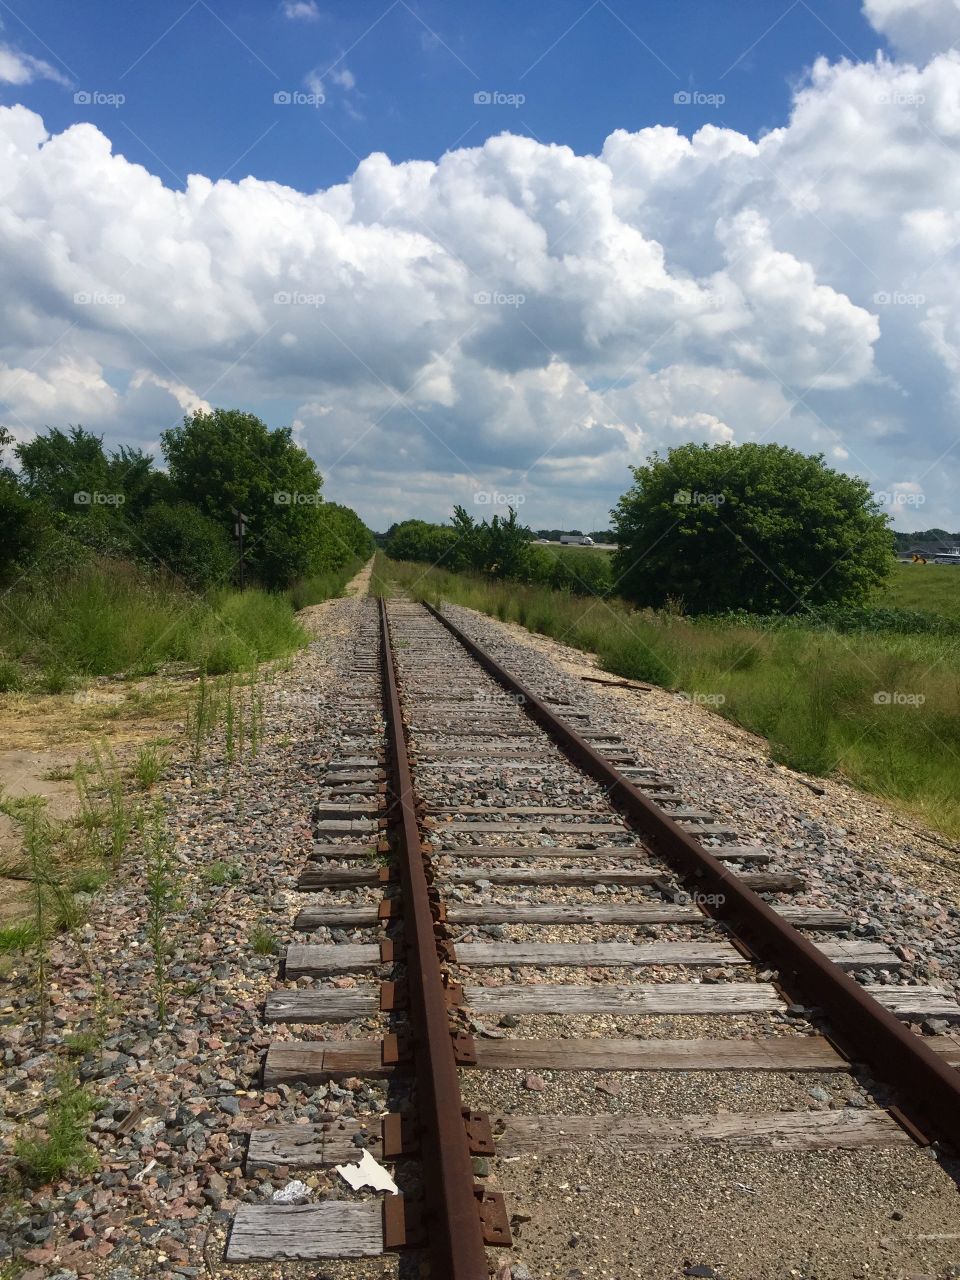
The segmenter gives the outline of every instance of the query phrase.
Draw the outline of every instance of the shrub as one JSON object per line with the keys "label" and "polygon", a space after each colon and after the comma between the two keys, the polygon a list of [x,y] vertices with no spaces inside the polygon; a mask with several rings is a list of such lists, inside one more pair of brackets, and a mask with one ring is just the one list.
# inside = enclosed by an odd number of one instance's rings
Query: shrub
{"label": "shrub", "polygon": [[236,553],[229,537],[218,523],[204,515],[197,508],[184,504],[174,506],[158,502],[147,511],[141,524],[140,533],[151,559],[194,590],[202,590],[213,585],[222,585],[230,579],[236,560]]}

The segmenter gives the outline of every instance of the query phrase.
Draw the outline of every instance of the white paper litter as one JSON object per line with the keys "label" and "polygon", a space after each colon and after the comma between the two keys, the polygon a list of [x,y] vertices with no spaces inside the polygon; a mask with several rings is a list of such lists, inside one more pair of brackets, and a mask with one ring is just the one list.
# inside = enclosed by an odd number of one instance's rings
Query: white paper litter
{"label": "white paper litter", "polygon": [[147,1165],[131,1180],[136,1183],[141,1183],[157,1164],[156,1159],[151,1159]]}
{"label": "white paper litter", "polygon": [[292,1180],[286,1186],[273,1192],[272,1202],[282,1204],[295,1204],[310,1198],[310,1188],[300,1180]]}
{"label": "white paper litter", "polygon": [[387,1191],[393,1194],[399,1194],[399,1189],[386,1169],[365,1149],[358,1165],[347,1164],[335,1166],[337,1172],[355,1191],[367,1185],[377,1190]]}

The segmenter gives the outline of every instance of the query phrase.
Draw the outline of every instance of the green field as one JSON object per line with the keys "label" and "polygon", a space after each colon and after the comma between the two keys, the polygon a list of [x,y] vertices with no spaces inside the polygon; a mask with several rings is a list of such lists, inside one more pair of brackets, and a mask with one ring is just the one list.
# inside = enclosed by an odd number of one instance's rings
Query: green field
{"label": "green field", "polygon": [[897,563],[881,599],[881,603],[895,607],[907,608],[931,612],[960,622],[960,567],[949,565],[921,565]]}
{"label": "green field", "polygon": [[[380,573],[388,573],[419,599],[460,603],[597,655],[605,670],[693,695],[724,716],[767,739],[774,759],[796,769],[818,775],[835,774],[909,812],[949,837],[960,836],[960,636],[860,631],[848,635],[796,625],[781,630],[727,621],[694,620],[666,612],[634,611],[622,601],[597,599],[396,562],[381,557]],[[927,580],[936,586],[937,608],[955,610],[960,573],[948,566]],[[899,604],[914,586],[905,565],[890,589]]]}

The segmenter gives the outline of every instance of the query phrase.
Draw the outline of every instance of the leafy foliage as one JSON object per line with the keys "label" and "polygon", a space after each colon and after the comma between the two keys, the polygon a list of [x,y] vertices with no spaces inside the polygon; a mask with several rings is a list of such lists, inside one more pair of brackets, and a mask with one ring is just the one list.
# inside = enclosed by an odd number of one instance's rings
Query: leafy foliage
{"label": "leafy foliage", "polygon": [[158,566],[167,569],[191,588],[200,590],[229,581],[236,558],[236,552],[223,528],[195,507],[184,503],[176,505],[157,503],[146,512],[140,529],[144,550]]}
{"label": "leafy foliage", "polygon": [[781,445],[748,443],[740,446],[686,444],[633,469],[635,482],[613,511],[619,550],[614,557],[614,573],[625,596],[639,605],[659,607],[672,597],[681,600],[688,611],[743,609],[757,613],[785,612],[827,604],[860,604],[891,570],[893,541],[885,517],[878,511],[866,482],[826,468],[822,456],[808,456]]}
{"label": "leafy foliage", "polygon": [[162,433],[161,440],[174,490],[179,500],[189,502],[232,536],[236,511],[242,511],[248,518],[246,554],[252,577],[269,589],[281,588],[323,567],[324,529],[318,514],[322,478],[307,452],[293,442],[291,428],[270,429],[255,415],[238,410],[216,409],[208,413],[199,410],[177,427]]}

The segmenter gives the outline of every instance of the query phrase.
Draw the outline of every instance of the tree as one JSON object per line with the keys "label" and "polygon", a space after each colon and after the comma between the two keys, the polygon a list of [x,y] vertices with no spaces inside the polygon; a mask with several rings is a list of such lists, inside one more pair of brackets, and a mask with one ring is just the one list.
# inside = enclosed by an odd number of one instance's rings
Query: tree
{"label": "tree", "polygon": [[448,564],[448,559],[455,548],[456,534],[453,528],[414,519],[396,524],[388,531],[385,550],[392,559],[421,561],[432,564],[444,563],[444,567],[455,567]]}
{"label": "tree", "polygon": [[277,588],[324,569],[324,529],[318,513],[322,478],[306,451],[292,441],[291,428],[271,430],[255,415],[237,410],[216,409],[208,413],[199,410],[185,418],[182,425],[161,434],[161,440],[174,492],[178,500],[191,503],[231,534],[236,509],[248,516],[247,557],[252,576],[268,587]]}
{"label": "tree", "polygon": [[67,515],[90,515],[95,508],[103,516],[121,516],[124,525],[135,523],[149,506],[165,497],[169,489],[168,477],[154,470],[154,459],[140,449],[124,446],[109,452],[104,450],[102,437],[94,435],[78,425],[64,432],[57,428],[48,428],[45,433],[16,446],[15,453],[20,465],[23,488],[29,497]]}
{"label": "tree", "polygon": [[360,558],[366,560],[373,554],[375,547],[373,536],[355,511],[341,504],[324,502],[317,510],[324,536],[324,566],[336,570],[352,559]]}
{"label": "tree", "polygon": [[[20,564],[27,559],[39,542],[41,535],[41,525],[36,509],[22,490],[16,476],[10,468],[0,462],[0,585],[5,585],[14,577]],[[13,442],[13,436],[4,428],[0,426],[0,453]]]}
{"label": "tree", "polygon": [[671,597],[681,599],[688,611],[705,612],[739,608],[759,613],[787,612],[827,603],[860,603],[891,569],[893,541],[886,516],[881,514],[865,481],[828,469],[821,455],[808,456],[782,445],[750,443],[738,446],[685,444],[634,469],[634,484],[612,512],[619,550],[614,557],[614,578],[619,591],[640,606],[661,606]]}
{"label": "tree", "polygon": [[78,425],[66,433],[57,428],[48,428],[46,432],[16,446],[15,453],[21,469],[23,487],[29,498],[43,502],[54,510],[75,515],[79,505],[90,505],[76,502],[76,494],[109,493],[109,468],[101,437],[94,435]]}

